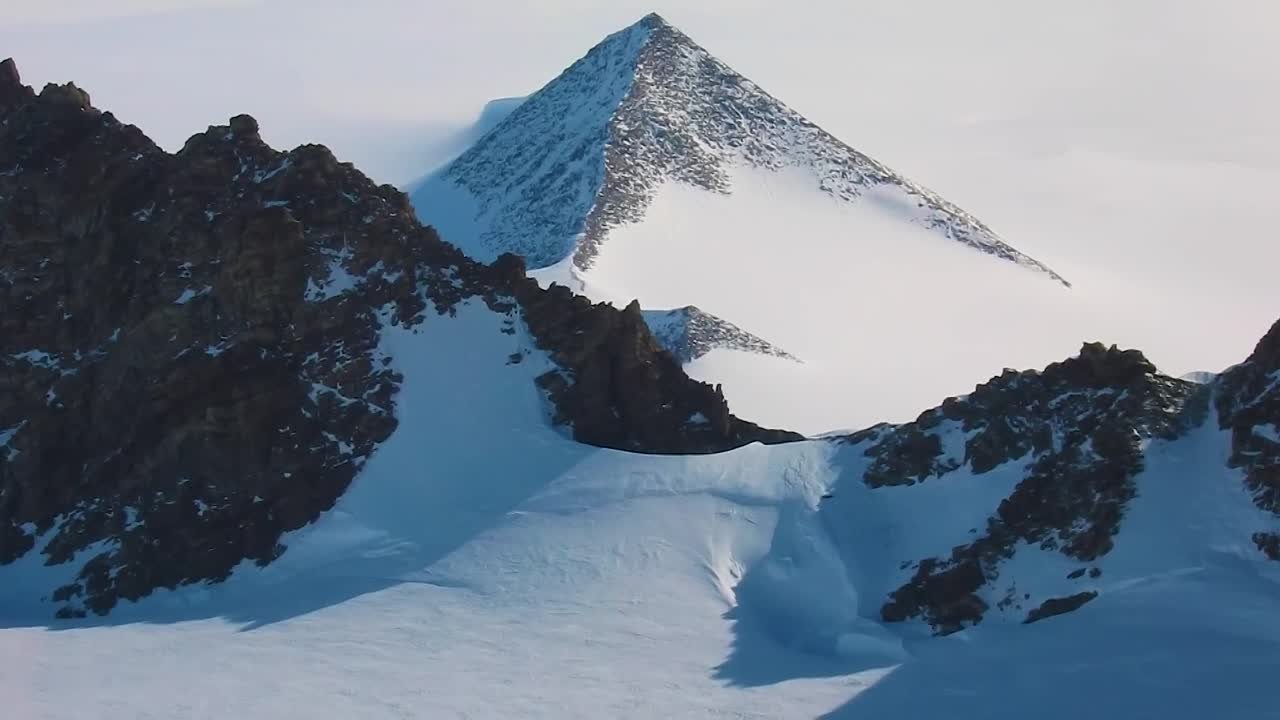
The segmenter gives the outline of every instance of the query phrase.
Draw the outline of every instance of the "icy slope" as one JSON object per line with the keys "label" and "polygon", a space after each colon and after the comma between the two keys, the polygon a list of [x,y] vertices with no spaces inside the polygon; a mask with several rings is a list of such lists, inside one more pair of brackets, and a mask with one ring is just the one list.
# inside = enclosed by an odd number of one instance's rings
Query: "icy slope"
{"label": "icy slope", "polygon": [[[522,330],[506,335],[501,317],[470,301],[429,333],[389,328],[380,347],[405,377],[399,394],[400,424],[335,508],[314,525],[285,537],[290,552],[264,570],[246,563],[224,584],[159,594],[136,605],[121,605],[105,622],[40,629],[50,609],[37,599],[48,581],[38,563],[0,569],[0,657],[6,663],[0,686],[15,717],[34,720],[102,713],[132,717],[447,717],[751,717],[814,716],[833,709],[884,670],[850,681],[833,662],[796,655],[763,636],[774,654],[756,660],[827,666],[824,676],[747,689],[715,674],[734,644],[734,622],[723,615],[733,606],[737,579],[767,551],[779,516],[814,504],[830,477],[825,444],[795,444],[779,452],[758,445],[722,456],[661,458],[595,449],[573,443],[546,423],[542,397],[532,379],[553,365]],[[847,605],[848,588],[834,575],[814,580],[829,586],[833,606]],[[897,643],[872,625],[890,654]],[[505,359],[518,353],[526,360],[511,366]]]}
{"label": "icy slope", "polygon": [[1005,368],[1040,367],[1074,352],[1083,338],[1106,337],[1122,318],[1081,304],[1073,292],[1011,263],[1000,263],[955,243],[940,242],[931,230],[873,214],[808,189],[804,171],[793,168],[771,172],[739,166],[731,171],[733,194],[711,194],[683,183],[669,182],[660,187],[643,223],[616,228],[588,271],[563,263],[532,274],[543,284],[555,282],[620,306],[637,297],[649,309],[695,305],[803,361],[802,365],[739,352],[748,348],[716,348],[686,367],[698,379],[723,384],[737,412],[810,434],[886,421],[904,421],[946,396],[961,393]]}
{"label": "icy slope", "polygon": [[1273,617],[1277,572],[1247,541],[1248,529],[1263,521],[1236,473],[1226,470],[1224,436],[1209,423],[1177,442],[1152,445],[1130,512],[1099,578],[1071,579],[1069,563],[1036,549],[1019,549],[1002,576],[1033,593],[1055,593],[1084,583],[1102,594],[1077,613],[1022,627],[1023,613],[993,611],[987,623],[947,638],[928,637],[924,624],[881,624],[880,609],[906,559],[945,552],[1014,490],[1022,464],[897,486],[867,484],[868,458],[832,440],[745,448],[714,456],[656,457],[578,446],[547,425],[534,377],[552,365],[521,326],[509,335],[502,317],[472,299],[428,333],[389,327],[379,347],[401,374],[399,425],[336,507],[315,524],[284,538],[291,550],[265,570],[246,563],[226,583],[159,594],[100,619],[45,626],[48,607],[33,599],[41,567],[0,568],[1,689],[17,717],[39,720],[102,714],[142,718],[485,717],[876,718],[889,712],[969,718],[1074,717],[1086,709],[1111,716],[1265,718],[1272,703],[1266,692],[1280,658],[1280,629]]}

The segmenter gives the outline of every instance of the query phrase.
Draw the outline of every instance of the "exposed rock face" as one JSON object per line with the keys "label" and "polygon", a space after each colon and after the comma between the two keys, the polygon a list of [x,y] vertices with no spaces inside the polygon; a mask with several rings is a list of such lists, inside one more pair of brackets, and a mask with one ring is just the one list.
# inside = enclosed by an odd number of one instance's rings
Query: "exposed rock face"
{"label": "exposed rock face", "polygon": [[495,263],[512,295],[520,302],[527,325],[541,348],[548,350],[562,371],[547,373],[537,380],[557,405],[556,421],[571,426],[575,439],[593,445],[639,451],[660,447],[663,452],[700,453],[756,442],[773,443],[801,440],[802,436],[790,432],[766,430],[732,416],[720,388],[690,381],[678,361],[658,345],[635,301],[620,312],[608,304],[595,304],[557,284],[543,291],[525,272],[521,258],[506,254]]}
{"label": "exposed rock face", "polygon": [[659,344],[683,364],[697,359],[716,349],[729,349],[766,355],[799,362],[799,359],[782,349],[720,318],[705,312],[694,306],[688,306],[668,311],[644,311],[644,317]]}
{"label": "exposed rock face", "polygon": [[1029,612],[1025,623],[1029,624],[1055,616],[1074,611],[1096,598],[1099,593],[1092,591],[1088,591],[1062,598],[1054,598],[1047,600],[1038,607]]}
{"label": "exposed rock face", "polygon": [[[1231,432],[1231,447],[1230,466],[1244,471],[1246,485],[1258,507],[1280,517],[1280,320],[1261,340],[1246,361],[1229,369],[1220,375],[1216,383],[1215,401],[1220,428]],[[1275,560],[1280,560],[1280,535],[1269,532],[1259,532],[1253,537],[1260,551]]]}
{"label": "exposed rock face", "polygon": [[[989,607],[978,591],[989,585],[1019,543],[1029,543],[1086,563],[1108,553],[1129,501],[1135,496],[1134,478],[1143,467],[1142,442],[1153,437],[1173,438],[1184,426],[1183,412],[1198,385],[1162,376],[1141,353],[1086,343],[1079,356],[1050,366],[1043,371],[1006,372],[962,398],[952,398],[905,426],[878,426],[849,437],[871,460],[862,480],[872,487],[934,481],[963,467],[977,476],[1014,461],[1023,461],[1022,479],[969,542],[955,547],[948,557],[921,559],[909,581],[892,593],[882,610],[883,618],[892,622],[920,616],[943,634],[980,621]],[[965,437],[962,447],[944,442],[944,435]]]}
{"label": "exposed rock face", "polygon": [[[1137,478],[1156,451],[1167,474],[1191,453],[1212,468],[1220,440],[1207,426],[1230,431],[1226,465],[1202,481],[1211,483],[1244,478],[1240,493],[1280,520],[1280,326],[1277,322],[1246,361],[1215,377],[1179,380],[1162,375],[1140,353],[1087,343],[1078,356],[1040,371],[1006,372],[963,397],[951,399],[902,426],[878,425],[843,439],[867,460],[856,481],[872,488],[954,482],[963,475],[975,483],[998,470],[1003,482],[1012,481],[1012,490],[998,500],[985,520],[944,555],[908,560],[901,565],[903,581],[894,580],[880,612],[884,620],[895,622],[919,617],[943,635],[982,621],[989,613],[1026,611],[1026,623],[1078,610],[1103,592],[1101,565],[1115,546],[1117,533],[1137,493]],[[1010,561],[1025,554],[1051,553],[1066,560],[1066,580],[1035,578],[1029,587],[1015,574],[1004,577]],[[1245,529],[1263,557],[1280,560],[1280,535],[1275,524]],[[1180,479],[1148,474],[1142,481],[1151,487]]]}
{"label": "exposed rock face", "polygon": [[12,107],[29,99],[33,93],[32,89],[22,84],[16,64],[11,58],[0,62],[0,109]]}
{"label": "exposed rock face", "polygon": [[655,343],[636,313],[589,305],[562,290],[540,291],[512,262],[489,267],[471,261],[416,221],[405,196],[389,186],[377,186],[319,145],[277,153],[262,142],[254,119],[243,115],[192,137],[176,155],[163,152],[138,130],[91,106],[88,94],[72,85],[48,86],[38,95],[21,85],[11,60],[0,65],[0,565],[37,550],[52,564],[74,561],[79,568],[75,581],[52,591],[64,614],[105,613],[118,602],[189,582],[223,579],[244,558],[266,565],[281,554],[280,535],[311,522],[334,503],[378,446],[395,430],[397,376],[379,347],[380,329],[389,324],[425,326],[469,297],[526,320],[533,335],[563,369],[545,382],[558,414],[580,440],[643,452],[708,452],[795,436],[759,429],[732,416],[718,390],[689,379]]}

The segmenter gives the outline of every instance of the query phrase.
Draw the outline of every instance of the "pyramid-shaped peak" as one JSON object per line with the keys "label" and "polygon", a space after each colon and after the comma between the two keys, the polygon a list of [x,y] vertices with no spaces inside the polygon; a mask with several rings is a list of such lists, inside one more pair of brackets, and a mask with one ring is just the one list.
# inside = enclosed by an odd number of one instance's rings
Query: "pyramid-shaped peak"
{"label": "pyramid-shaped peak", "polygon": [[660,26],[670,26],[670,23],[657,12],[651,12],[642,17],[638,24],[644,25],[649,27]]}
{"label": "pyramid-shaped peak", "polygon": [[[612,34],[532,96],[436,177],[444,184],[466,190],[477,204],[476,234],[455,231],[449,234],[472,255],[487,261],[506,251],[522,255],[533,270],[569,259],[582,271],[591,268],[606,237],[616,228],[642,221],[659,187],[672,182],[721,194],[731,194],[733,172],[743,167],[773,171],[795,168],[810,175],[813,190],[845,202],[885,208],[903,223],[926,227],[951,240],[1066,282],[1042,264],[1004,243],[982,222],[822,130],[716,58],[654,12],[628,27]],[[414,193],[426,204],[443,201]]]}
{"label": "pyramid-shaped peak", "polygon": [[607,44],[611,40],[623,35],[638,33],[642,34],[648,46],[649,52],[660,51],[665,48],[676,46],[689,48],[696,52],[703,53],[707,52],[686,34],[664,17],[656,12],[651,12],[635,23],[609,36],[602,44]]}
{"label": "pyramid-shaped peak", "polygon": [[658,30],[662,30],[675,31],[684,37],[677,27],[657,12],[650,12],[631,27],[641,27],[651,31]]}

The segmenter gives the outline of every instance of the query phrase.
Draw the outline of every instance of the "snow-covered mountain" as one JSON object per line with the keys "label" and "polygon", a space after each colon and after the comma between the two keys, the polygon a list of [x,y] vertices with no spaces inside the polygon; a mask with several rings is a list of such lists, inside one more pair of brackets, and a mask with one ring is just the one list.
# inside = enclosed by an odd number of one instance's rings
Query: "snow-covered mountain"
{"label": "snow-covered mountain", "polygon": [[[840,141],[741,76],[655,14],[609,37],[524,102],[466,152],[410,191],[420,217],[477,260],[490,261],[505,251],[522,255],[540,282],[564,284],[590,297],[623,305],[636,298],[651,311],[691,305],[807,362],[803,370],[753,356],[753,346],[727,343],[688,369],[700,379],[723,383],[748,413],[809,432],[905,416],[940,395],[958,392],[1009,364],[1039,366],[1078,345],[1081,322],[1072,317],[1066,279],[1001,239],[977,218]],[[947,359],[922,381],[918,364],[868,361],[869,341],[918,358],[949,346]],[[876,389],[887,385],[912,387],[891,399]],[[773,384],[753,382],[763,371],[779,377]],[[841,406],[842,415],[815,409]]]}
{"label": "snow-covered mountain", "polygon": [[[513,254],[479,264],[418,223],[405,195],[375,184],[320,146],[273,151],[248,115],[206,129],[170,155],[69,84],[34,92],[0,62],[0,603],[0,689],[7,717],[354,717],[1077,718],[1082,715],[1253,718],[1274,714],[1270,683],[1280,665],[1280,321],[1243,362],[1200,384],[1163,375],[1140,353],[1092,343],[1042,371],[1007,371],[904,422],[811,440],[735,417],[722,390],[690,379],[649,328],[667,329],[665,346],[694,358],[706,343],[761,344],[751,356],[803,369],[744,331],[710,322],[693,307],[660,316],[593,303],[564,286],[542,289]],[[957,251],[1043,283],[1033,272],[957,247]]]}
{"label": "snow-covered mountain", "polygon": [[[505,118],[498,129],[490,132],[439,174],[440,180],[466,190],[474,200],[477,230],[457,237],[461,248],[486,261],[506,252],[521,254],[535,270],[572,257],[575,267],[589,270],[613,228],[642,221],[661,185],[673,180],[721,194],[732,192],[731,167],[742,165],[773,170],[797,166],[811,173],[814,188],[841,200],[869,205],[876,211],[900,216],[903,221],[935,229],[944,237],[1066,282],[1046,267],[1006,244],[976,218],[834,138],[729,68],[655,13],[609,37]],[[443,210],[432,206],[432,188],[422,188],[425,215]]]}
{"label": "snow-covered mountain", "polygon": [[[393,327],[428,331],[438,318],[476,302],[515,336],[518,322],[550,360],[536,380],[547,401],[547,420],[582,442],[643,452],[694,453],[800,438],[793,433],[767,431],[733,417],[721,392],[690,379],[650,335],[640,309],[596,306],[562,288],[541,290],[514,255],[490,266],[475,263],[415,221],[404,195],[374,183],[318,145],[278,153],[262,142],[255,119],[244,115],[191,137],[178,154],[164,153],[138,130],[93,107],[86,92],[72,85],[49,85],[38,95],[18,82],[11,62],[0,66],[0,210],[5,308],[0,324],[0,362],[6,391],[0,399],[0,564],[35,554],[74,569],[64,584],[42,590],[63,616],[105,611],[160,588],[223,578],[243,559],[269,565],[284,549],[276,540],[328,510],[399,424],[402,378],[381,339]],[[524,360],[514,349],[498,359],[514,367]],[[467,385],[485,385],[492,377],[457,378]]]}

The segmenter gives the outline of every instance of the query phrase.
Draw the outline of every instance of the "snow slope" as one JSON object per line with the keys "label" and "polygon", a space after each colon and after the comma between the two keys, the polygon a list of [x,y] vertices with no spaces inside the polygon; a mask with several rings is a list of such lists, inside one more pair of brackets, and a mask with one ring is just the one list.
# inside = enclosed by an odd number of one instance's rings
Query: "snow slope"
{"label": "snow slope", "polygon": [[743,164],[761,169],[805,168],[815,191],[936,231],[948,239],[1065,281],[1041,264],[1008,246],[976,218],[837,140],[729,68],[654,13],[612,35],[524,103],[478,143],[416,191],[429,211],[437,193],[463,192],[477,201],[471,229],[455,236],[464,249],[486,260],[506,251],[523,254],[534,268],[549,266],[572,254],[576,267],[587,268],[612,228],[642,220],[653,191],[665,180],[676,180],[719,193],[732,191],[726,168]]}
{"label": "snow slope", "polygon": [[908,418],[940,397],[963,392],[1006,366],[1040,366],[1067,354],[1099,329],[1105,310],[1080,307],[1057,274],[1003,242],[981,221],[832,137],[727,67],[659,17],[651,16],[608,38],[530,98],[461,156],[410,191],[420,217],[473,257],[490,260],[505,251],[522,255],[540,282],[559,282],[591,297],[623,305],[636,297],[650,313],[691,305],[804,362],[803,369],[750,354],[759,344],[726,344],[690,357],[697,378],[724,384],[737,412],[808,433]]}
{"label": "snow slope", "polygon": [[[1236,472],[1225,471],[1226,437],[1210,422],[1183,440],[1153,449],[1131,517],[1104,566],[1104,596],[1078,613],[1023,628],[1012,614],[946,638],[931,638],[919,624],[882,625],[877,612],[904,559],[946,551],[1008,494],[1018,467],[874,491],[860,483],[867,460],[828,440],[744,448],[717,456],[643,456],[576,445],[547,424],[543,398],[531,379],[551,366],[518,324],[470,300],[452,317],[431,318],[424,332],[385,329],[381,348],[404,375],[399,426],[332,512],[283,540],[290,550],[265,570],[246,563],[224,584],[164,592],[103,618],[46,626],[51,608],[31,591],[49,587],[49,568],[21,565],[0,569],[0,682],[9,716],[35,720],[97,716],[150,718],[501,717],[875,718],[890,712],[972,718],[1076,717],[1085,707],[1123,717],[1274,717],[1267,682],[1280,667],[1280,625],[1273,620],[1277,573],[1246,547],[1248,529],[1277,522],[1253,508]],[[1035,591],[1056,592],[1058,565],[1020,552],[1016,572]]]}
{"label": "snow slope", "polygon": [[[99,621],[42,630],[52,607],[35,599],[55,569],[21,566],[1,569],[0,687],[15,718],[68,718],[101,713],[118,717],[599,717],[815,715],[833,708],[850,694],[848,678],[800,679],[774,687],[744,691],[714,677],[733,641],[733,623],[726,617],[738,575],[768,551],[770,534],[785,507],[813,504],[827,478],[824,445],[799,444],[779,453],[758,445],[719,457],[649,457],[575,445],[547,424],[543,398],[531,379],[551,366],[524,334],[502,334],[503,320],[476,301],[462,307],[455,318],[433,318],[423,334],[388,329],[383,348],[406,377],[399,400],[401,423],[337,507],[318,523],[284,538],[289,552],[266,570],[246,564],[225,584],[158,595]],[[141,683],[178,692],[138,694]],[[529,353],[520,365],[505,364],[513,352]]]}

